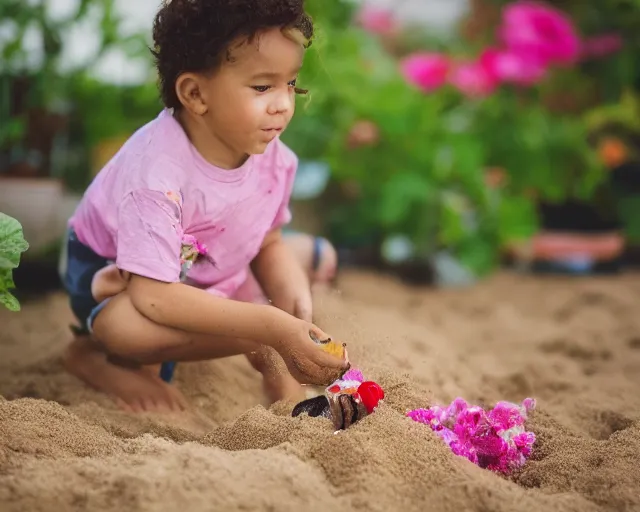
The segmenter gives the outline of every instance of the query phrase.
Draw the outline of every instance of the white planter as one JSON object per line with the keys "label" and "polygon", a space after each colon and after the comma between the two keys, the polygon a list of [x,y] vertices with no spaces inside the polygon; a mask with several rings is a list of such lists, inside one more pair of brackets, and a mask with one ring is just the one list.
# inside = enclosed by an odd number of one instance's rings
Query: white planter
{"label": "white planter", "polygon": [[26,178],[0,177],[0,211],[17,219],[23,226],[25,237],[30,245],[29,253],[34,254],[60,239],[64,235],[67,219],[74,209],[69,200],[64,195],[63,185],[59,180],[50,178]]}

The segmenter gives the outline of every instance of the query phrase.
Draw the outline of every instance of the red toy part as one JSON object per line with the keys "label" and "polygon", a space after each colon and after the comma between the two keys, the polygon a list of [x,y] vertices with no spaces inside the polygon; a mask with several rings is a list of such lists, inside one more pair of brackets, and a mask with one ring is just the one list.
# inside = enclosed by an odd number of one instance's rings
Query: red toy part
{"label": "red toy part", "polygon": [[368,412],[372,413],[377,406],[380,400],[384,399],[384,391],[378,384],[372,381],[364,381],[358,388],[358,393]]}

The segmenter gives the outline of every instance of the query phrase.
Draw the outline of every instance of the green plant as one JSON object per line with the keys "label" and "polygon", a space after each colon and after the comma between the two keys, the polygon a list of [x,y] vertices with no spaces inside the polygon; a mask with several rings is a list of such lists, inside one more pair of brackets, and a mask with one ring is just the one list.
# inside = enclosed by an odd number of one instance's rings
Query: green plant
{"label": "green plant", "polygon": [[[537,226],[533,201],[523,194],[492,190],[485,183],[483,171],[490,160],[490,152],[477,129],[483,106],[460,102],[454,91],[446,90],[426,96],[408,85],[398,71],[397,61],[370,35],[353,27],[334,29],[323,26],[319,42],[308,51],[300,82],[312,89],[308,103],[303,102],[284,138],[304,159],[322,160],[330,165],[333,181],[339,185],[356,183],[360,194],[355,199],[334,201],[327,209],[330,234],[338,245],[351,245],[358,239],[364,244],[374,244],[394,235],[408,236],[414,247],[414,258],[425,261],[443,246],[450,249],[470,268],[478,274],[484,274],[494,268],[502,245],[531,235]],[[353,149],[348,142],[350,131],[359,120],[367,120],[379,127],[380,141]]]}
{"label": "green plant", "polygon": [[18,301],[9,290],[15,288],[13,280],[13,270],[19,266],[21,254],[26,251],[29,247],[23,236],[23,232],[21,224],[15,219],[5,214],[0,212],[0,303],[12,311],[20,311],[20,305]]}
{"label": "green plant", "polygon": [[[91,57],[91,62],[96,62],[106,51],[118,48],[134,59],[147,53],[146,38],[140,34],[123,35],[121,20],[115,8],[115,0],[80,0],[74,12],[63,18],[53,18],[49,12],[49,2],[42,0],[26,1],[18,0],[4,0],[0,5],[0,20],[6,20],[8,37],[0,49],[0,120],[0,151],[9,168],[0,171],[24,172],[24,164],[29,167],[28,175],[54,175],[66,179],[69,172],[68,165],[55,165],[53,153],[54,147],[66,151],[65,160],[77,160],[78,145],[84,141],[69,139],[68,126],[78,121],[69,118],[79,112],[74,108],[79,86],[87,82],[90,71],[83,63],[73,68],[63,61],[63,36],[79,23],[96,22],[98,31],[98,45]],[[79,114],[84,117],[105,113],[95,106],[101,102],[95,96],[90,107]],[[38,48],[25,44],[25,40],[40,41]],[[73,175],[70,181],[79,181]],[[63,146],[76,144],[70,149]],[[29,156],[38,155],[35,160]]]}
{"label": "green plant", "polygon": [[[621,0],[609,0],[601,16],[597,15],[598,8],[573,0],[550,2],[572,14],[585,38],[609,36],[609,51],[591,47],[596,57],[579,60],[577,65],[552,68],[544,80],[531,87],[501,86],[484,99],[467,99],[448,86],[424,95],[406,84],[398,71],[397,51],[391,56],[382,40],[353,27],[353,3],[331,0],[319,6],[319,41],[309,50],[300,82],[311,89],[311,98],[303,104],[284,138],[304,159],[321,160],[330,165],[334,189],[350,189],[349,194],[331,194],[324,202],[331,236],[341,245],[378,243],[393,234],[411,238],[417,259],[430,259],[438,249],[447,248],[478,275],[494,269],[503,247],[532,236],[538,228],[537,202],[561,202],[571,198],[599,204],[609,176],[589,138],[594,115],[587,119],[582,113],[594,105],[618,101],[621,92],[639,79],[634,61],[640,38],[630,22],[640,14],[637,5]],[[422,50],[445,52],[455,61],[476,57],[487,44],[495,44],[495,25],[472,41],[461,38],[422,46]],[[362,119],[379,127],[380,137],[376,143],[354,148],[349,143],[350,131]],[[497,188],[484,180],[488,169],[500,169],[507,177]],[[416,46],[403,44],[401,36],[395,47],[416,50]],[[619,109],[618,115],[631,122],[634,116]],[[621,49],[615,45],[619,34],[624,41]]]}
{"label": "green plant", "polygon": [[[76,10],[66,18],[54,19],[49,15],[47,1],[43,0],[28,1],[16,0],[4,0],[0,5],[0,19],[10,20],[15,30],[11,30],[12,37],[5,41],[0,55],[5,77],[27,74],[31,76],[36,85],[31,92],[31,103],[47,105],[67,96],[68,79],[74,80],[79,74],[84,73],[84,67],[67,69],[62,65],[63,35],[77,24],[92,19],[97,19],[99,42],[92,59],[99,59],[107,50],[117,47],[123,49],[129,56],[136,57],[146,50],[146,39],[140,34],[123,35],[121,31],[121,19],[115,10],[115,0],[80,0]],[[42,35],[39,49],[25,45],[25,38],[31,30]],[[42,53],[42,60],[34,66],[28,66],[28,52]]]}

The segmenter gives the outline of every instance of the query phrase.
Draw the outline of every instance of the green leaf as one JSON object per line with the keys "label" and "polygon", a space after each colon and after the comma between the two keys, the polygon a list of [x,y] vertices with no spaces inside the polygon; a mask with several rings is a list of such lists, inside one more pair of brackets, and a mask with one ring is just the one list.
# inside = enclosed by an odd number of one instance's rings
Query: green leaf
{"label": "green leaf", "polygon": [[505,243],[513,241],[525,240],[534,235],[537,229],[537,222],[538,220],[535,207],[529,199],[524,197],[514,197],[502,196],[498,211],[498,225],[499,236],[501,243]]}
{"label": "green leaf", "polygon": [[22,226],[17,220],[3,213],[0,213],[0,303],[4,305],[11,311],[20,311],[20,306],[17,300],[8,290],[15,288],[12,272],[19,265],[21,254],[29,248],[28,244],[24,239]]}
{"label": "green leaf", "polygon": [[20,311],[20,305],[16,297],[12,295],[9,291],[0,291],[0,304],[3,304],[8,309],[13,312],[17,312]]}
{"label": "green leaf", "polygon": [[454,246],[466,237],[467,231],[465,227],[463,218],[465,206],[461,197],[454,194],[449,193],[443,195],[442,208],[441,212],[440,225],[439,241],[446,246]]}
{"label": "green leaf", "polygon": [[492,240],[480,236],[476,237],[471,237],[458,247],[455,252],[464,266],[472,271],[477,276],[482,276],[486,275],[495,267],[498,255],[497,252],[497,247]]}
{"label": "green leaf", "polygon": [[16,268],[19,264],[21,254],[27,250],[29,246],[23,236],[23,232],[21,224],[15,219],[5,214],[0,212],[0,268],[4,268],[12,269]]}
{"label": "green leaf", "polygon": [[428,183],[423,177],[416,173],[408,172],[393,175],[382,191],[382,199],[380,203],[379,214],[381,222],[388,226],[392,226],[403,221],[411,209],[411,206],[417,202],[422,203],[428,201],[431,195],[431,191]]}
{"label": "green leaf", "polygon": [[0,268],[0,290],[7,290],[15,288],[15,286],[12,275],[12,270],[7,268],[4,269]]}
{"label": "green leaf", "polygon": [[0,143],[6,143],[16,141],[23,137],[25,130],[25,124],[22,118],[14,118],[9,120],[3,125],[5,126],[0,126]]}

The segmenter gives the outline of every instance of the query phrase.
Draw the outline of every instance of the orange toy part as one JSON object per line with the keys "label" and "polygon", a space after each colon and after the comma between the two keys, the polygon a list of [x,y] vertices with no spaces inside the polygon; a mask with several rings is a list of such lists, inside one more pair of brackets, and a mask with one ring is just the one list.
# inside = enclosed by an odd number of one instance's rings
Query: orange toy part
{"label": "orange toy part", "polygon": [[324,340],[320,340],[316,337],[314,333],[309,333],[312,339],[319,347],[321,349],[327,353],[348,361],[348,356],[346,348],[346,343],[340,343],[335,341],[330,338]]}

